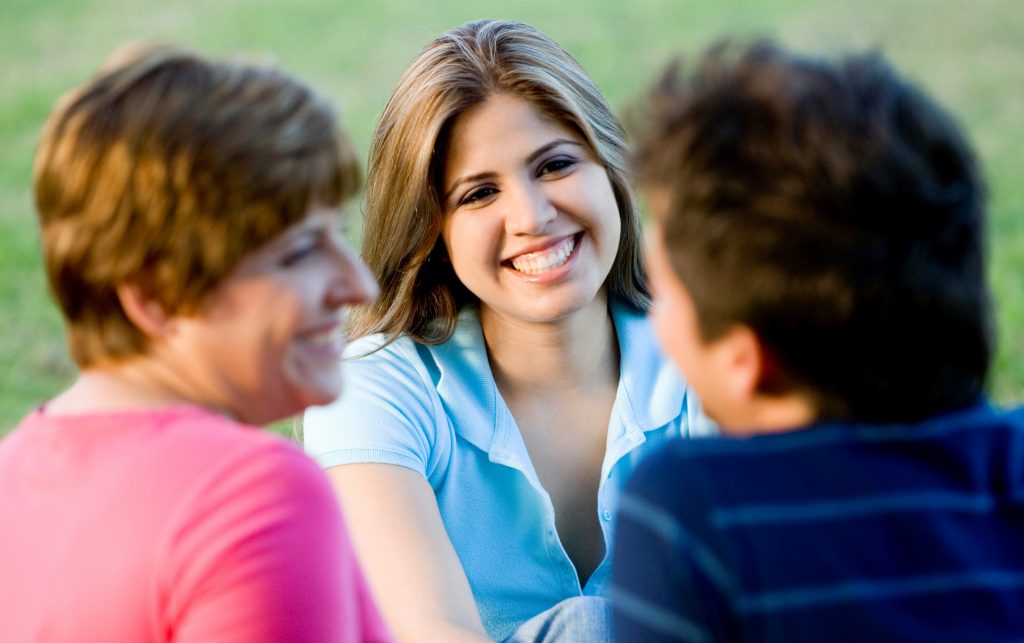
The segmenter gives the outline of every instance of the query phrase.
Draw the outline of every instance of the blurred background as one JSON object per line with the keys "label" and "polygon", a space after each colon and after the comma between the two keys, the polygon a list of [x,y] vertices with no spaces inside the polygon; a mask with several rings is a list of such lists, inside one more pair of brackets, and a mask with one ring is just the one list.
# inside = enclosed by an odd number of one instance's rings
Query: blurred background
{"label": "blurred background", "polygon": [[580,60],[611,102],[620,111],[631,104],[672,54],[694,55],[721,36],[770,36],[798,50],[831,54],[869,47],[878,49],[961,118],[981,155],[991,189],[990,277],[998,305],[999,352],[990,386],[991,395],[1002,404],[1024,401],[1024,166],[1024,2],[1013,0],[871,0],[855,4],[845,0],[535,0],[514,3],[489,0],[207,0],[0,0],[0,435],[14,426],[21,416],[66,385],[76,373],[66,353],[59,315],[46,292],[30,195],[31,162],[38,133],[50,108],[61,93],[88,78],[102,59],[123,42],[141,39],[173,40],[214,56],[239,55],[269,56],[334,99],[364,160],[372,127],[397,77],[425,43],[452,26],[483,17],[506,18],[527,21],[553,37]]}

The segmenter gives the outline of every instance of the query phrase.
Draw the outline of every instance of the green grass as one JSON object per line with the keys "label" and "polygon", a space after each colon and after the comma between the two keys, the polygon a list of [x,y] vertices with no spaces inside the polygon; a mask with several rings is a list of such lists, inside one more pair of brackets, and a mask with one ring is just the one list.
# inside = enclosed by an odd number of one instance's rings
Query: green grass
{"label": "green grass", "polygon": [[373,123],[398,75],[421,47],[441,31],[471,19],[496,16],[527,21],[553,36],[580,60],[616,107],[628,105],[672,53],[694,54],[722,35],[769,35],[800,49],[827,52],[877,46],[960,116],[982,155],[992,190],[991,227],[991,278],[997,298],[1000,344],[990,391],[1004,404],[1024,400],[1024,181],[1020,180],[1020,150],[1024,145],[1024,37],[1024,6],[1017,0],[900,0],[857,3],[835,0],[637,0],[632,3],[589,0],[530,0],[516,4],[486,0],[372,2],[368,0],[248,0],[160,1],[82,0],[5,0],[0,26],[0,278],[0,435],[32,407],[65,386],[75,373],[65,354],[59,317],[45,290],[29,190],[34,141],[50,106],[62,92],[85,79],[108,53],[125,40],[156,39],[182,42],[209,54],[269,53],[287,68],[319,87],[341,106],[344,120],[364,156]]}

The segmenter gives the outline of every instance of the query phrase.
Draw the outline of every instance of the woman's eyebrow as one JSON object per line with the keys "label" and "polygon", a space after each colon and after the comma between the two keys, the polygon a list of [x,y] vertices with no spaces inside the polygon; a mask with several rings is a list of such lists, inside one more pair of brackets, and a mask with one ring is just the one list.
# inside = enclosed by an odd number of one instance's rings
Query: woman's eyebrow
{"label": "woman's eyebrow", "polygon": [[561,139],[556,139],[540,147],[530,154],[526,159],[527,163],[531,163],[544,154],[552,149],[564,144],[573,145],[579,147],[583,147],[580,142],[569,139],[559,138]]}

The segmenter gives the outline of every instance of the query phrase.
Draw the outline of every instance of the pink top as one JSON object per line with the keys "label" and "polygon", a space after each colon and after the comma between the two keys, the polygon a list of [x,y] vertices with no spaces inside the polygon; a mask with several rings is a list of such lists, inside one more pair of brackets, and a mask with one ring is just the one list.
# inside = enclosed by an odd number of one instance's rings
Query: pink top
{"label": "pink top", "polygon": [[36,641],[204,641],[274,642],[389,641],[354,557],[328,480],[314,463],[284,439],[197,408],[184,406],[73,417],[49,417],[37,409],[0,443],[0,640],[7,642]]}

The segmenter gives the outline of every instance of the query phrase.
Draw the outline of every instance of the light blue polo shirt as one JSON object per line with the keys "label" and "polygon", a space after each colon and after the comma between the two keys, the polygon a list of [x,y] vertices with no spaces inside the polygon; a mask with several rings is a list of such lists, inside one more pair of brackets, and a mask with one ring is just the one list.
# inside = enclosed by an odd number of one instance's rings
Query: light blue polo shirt
{"label": "light blue polo shirt", "polygon": [[348,463],[386,463],[406,467],[423,475],[433,488],[447,533],[466,573],[489,636],[501,641],[523,622],[567,598],[583,594],[605,595],[609,586],[613,520],[621,489],[640,459],[666,440],[714,432],[713,425],[705,418],[674,366],[659,352],[648,320],[620,304],[610,307],[620,347],[620,379],[610,419],[598,498],[598,511],[607,554],[583,588],[556,531],[553,506],[534,469],[517,426],[493,379],[476,307],[465,307],[451,340],[439,346],[425,346],[403,336],[377,352],[366,355],[384,342],[380,335],[361,338],[348,347],[344,395],[332,405],[308,409],[304,422],[305,449],[325,468]]}

